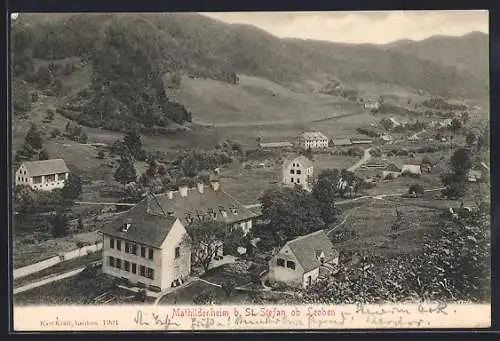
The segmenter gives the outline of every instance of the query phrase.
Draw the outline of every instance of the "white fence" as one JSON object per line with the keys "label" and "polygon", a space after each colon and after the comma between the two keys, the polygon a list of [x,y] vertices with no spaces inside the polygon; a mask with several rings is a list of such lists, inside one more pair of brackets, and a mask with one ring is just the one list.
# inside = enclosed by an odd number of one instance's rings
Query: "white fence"
{"label": "white fence", "polygon": [[42,261],[37,263],[13,270],[13,278],[17,279],[53,266],[63,261],[69,260],[83,256],[84,256],[91,252],[95,252],[101,250],[103,245],[101,241],[101,243],[85,246],[81,248],[70,251],[48,259]]}

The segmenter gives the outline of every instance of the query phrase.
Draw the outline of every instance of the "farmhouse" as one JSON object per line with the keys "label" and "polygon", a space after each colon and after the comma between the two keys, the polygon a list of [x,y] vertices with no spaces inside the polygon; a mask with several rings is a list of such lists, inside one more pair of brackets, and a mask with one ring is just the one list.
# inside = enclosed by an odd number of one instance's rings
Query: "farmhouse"
{"label": "farmhouse", "polygon": [[181,284],[190,273],[191,265],[191,251],[190,238],[179,218],[167,214],[161,215],[156,215],[148,213],[148,200],[143,200],[131,209],[123,213],[115,220],[103,228],[103,272],[110,275],[124,279],[139,286],[147,287],[153,290],[161,290]]}
{"label": "farmhouse", "polygon": [[189,188],[186,186],[181,186],[178,191],[169,191],[165,193],[157,195],[148,195],[145,199],[147,203],[147,212],[153,215],[160,216],[166,214],[174,216],[180,219],[184,226],[188,226],[196,220],[212,219],[223,223],[231,230],[241,228],[246,235],[252,228],[252,222],[257,216],[255,213],[245,208],[242,204],[220,188],[219,179],[210,181],[210,187],[200,182],[195,188]]}
{"label": "farmhouse", "polygon": [[259,143],[259,147],[262,148],[268,149],[269,148],[289,148],[293,147],[293,144],[289,142],[270,142],[266,143]]}
{"label": "farmhouse", "polygon": [[304,156],[300,156],[290,160],[285,160],[282,166],[282,170],[281,179],[282,184],[286,186],[293,186],[297,185],[309,191],[312,189],[313,169],[313,164],[309,159]]}
{"label": "farmhouse", "polygon": [[26,161],[21,164],[15,175],[15,181],[16,185],[27,185],[36,190],[52,190],[58,188],[63,188],[66,180],[68,177],[70,172],[63,159],[50,159],[52,160],[32,161]]}
{"label": "farmhouse", "polygon": [[384,134],[380,136],[380,139],[385,142],[392,142],[393,139],[391,135],[387,134]]}
{"label": "farmhouse", "polygon": [[333,146],[349,146],[353,144],[349,138],[338,138],[336,139],[331,139],[330,141],[330,145]]}
{"label": "farmhouse", "polygon": [[390,176],[394,178],[399,177],[401,174],[401,167],[393,163],[392,163],[388,165],[382,170],[382,172],[381,176],[382,180],[388,178],[386,177]]}
{"label": "farmhouse", "polygon": [[335,248],[323,230],[319,230],[310,234],[296,238],[286,243],[272,258],[269,262],[269,270],[268,277],[271,282],[282,282],[292,286],[306,288],[314,284],[319,279],[325,278],[330,274],[334,273],[339,261],[339,252]]}
{"label": "farmhouse", "polygon": [[416,176],[420,176],[422,172],[421,169],[420,165],[414,165],[404,164],[401,168],[401,174],[406,174]]}
{"label": "farmhouse", "polygon": [[325,135],[320,132],[303,132],[297,139],[297,144],[301,147],[307,149],[309,148],[314,149],[327,148],[329,140],[328,139]]}
{"label": "farmhouse", "polygon": [[379,109],[380,105],[381,104],[377,101],[369,101],[364,103],[364,108],[367,109]]}

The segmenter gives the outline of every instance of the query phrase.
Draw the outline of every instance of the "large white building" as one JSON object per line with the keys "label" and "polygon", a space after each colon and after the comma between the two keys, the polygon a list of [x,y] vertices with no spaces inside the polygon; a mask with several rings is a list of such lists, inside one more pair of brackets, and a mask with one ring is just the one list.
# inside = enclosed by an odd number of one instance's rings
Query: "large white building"
{"label": "large white building", "polygon": [[26,161],[21,164],[15,175],[15,185],[26,185],[36,190],[52,190],[58,188],[63,188],[70,172],[63,159],[50,159],[52,160],[30,161]]}
{"label": "large white building", "polygon": [[252,222],[258,215],[252,211],[246,208],[238,201],[222,189],[218,180],[210,181],[210,186],[200,183],[194,188],[189,188],[186,186],[182,186],[176,191],[169,191],[163,194],[156,195],[152,198],[148,197],[148,212],[159,214],[166,212],[180,219],[184,226],[188,226],[196,220],[209,218],[224,223],[231,230],[239,228],[246,234],[252,229]]}
{"label": "large white building", "polygon": [[293,186],[297,185],[309,191],[312,189],[313,181],[313,163],[309,159],[304,156],[300,156],[293,159],[285,161],[282,166],[282,170],[281,181],[283,185],[288,186]]}
{"label": "large white building", "polygon": [[305,132],[298,136],[297,141],[298,145],[303,148],[307,149],[312,148],[310,149],[315,149],[328,148],[329,144],[329,140],[325,135],[320,132]]}
{"label": "large white building", "polygon": [[117,219],[106,225],[103,229],[103,272],[110,275],[126,280],[136,285],[146,287],[152,290],[162,290],[182,284],[190,274],[191,268],[191,240],[180,220],[176,217],[165,214],[158,215],[148,212],[148,199],[146,198],[131,209],[119,215]]}

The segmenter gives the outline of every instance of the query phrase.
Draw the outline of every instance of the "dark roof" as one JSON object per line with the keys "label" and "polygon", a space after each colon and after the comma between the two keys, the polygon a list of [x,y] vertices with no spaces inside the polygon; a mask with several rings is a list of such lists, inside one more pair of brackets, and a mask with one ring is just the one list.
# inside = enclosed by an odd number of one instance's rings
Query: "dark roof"
{"label": "dark roof", "polygon": [[383,169],[387,171],[397,172],[401,172],[401,166],[394,163],[392,163],[388,165]]}
{"label": "dark roof", "polygon": [[[216,220],[229,224],[256,217],[257,215],[248,209],[227,193],[221,189],[215,191],[209,186],[204,186],[204,190],[201,194],[196,188],[188,189],[188,196],[182,197],[178,191],[173,192],[173,198],[169,199],[166,193],[158,194],[154,196],[148,195],[146,199],[147,205],[147,210],[149,214],[158,215],[164,214],[163,211],[167,214],[172,214],[178,218],[187,226],[190,222],[190,217],[193,219],[211,217]],[[211,212],[216,215],[211,216]]]}
{"label": "dark roof", "polygon": [[289,247],[302,267],[306,272],[314,269],[320,267],[321,263],[316,256],[322,252],[325,254],[325,263],[330,261],[339,256],[339,251],[335,249],[328,237],[323,230],[319,230],[310,234],[296,238],[286,243],[285,246]]}
{"label": "dark roof", "polygon": [[51,160],[32,161],[28,161],[22,162],[30,176],[34,176],[49,175],[59,173],[64,173],[69,172],[69,170],[65,163],[63,159],[49,159]]}
{"label": "dark roof", "polygon": [[[102,230],[103,233],[111,236],[136,242],[141,244],[158,248],[161,246],[171,229],[177,218],[173,216],[168,216],[152,215],[147,213],[147,201],[144,199],[131,209],[121,214],[115,219],[104,227]],[[127,232],[121,231],[127,222],[131,224]]]}

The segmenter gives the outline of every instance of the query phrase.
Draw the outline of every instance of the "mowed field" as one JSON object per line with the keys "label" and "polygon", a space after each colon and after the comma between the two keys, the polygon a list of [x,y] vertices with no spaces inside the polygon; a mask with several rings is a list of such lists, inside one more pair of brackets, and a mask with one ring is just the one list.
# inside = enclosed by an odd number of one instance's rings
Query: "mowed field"
{"label": "mowed field", "polygon": [[168,89],[170,97],[184,105],[192,111],[195,122],[203,124],[214,124],[218,126],[231,126],[253,124],[290,123],[324,118],[351,110],[357,106],[342,98],[318,93],[302,93],[293,91],[271,81],[261,78],[243,75],[239,75],[239,84],[233,85],[223,82],[205,79],[199,79],[183,78],[180,89]]}
{"label": "mowed field", "polygon": [[[346,252],[358,252],[363,254],[369,251],[372,255],[389,256],[412,253],[420,251],[424,242],[423,238],[424,234],[436,226],[439,212],[437,209],[417,206],[412,204],[406,205],[399,200],[368,200],[361,203],[355,209],[354,207],[343,228],[356,232],[357,236],[356,238],[349,239],[338,244],[339,248]],[[396,219],[396,208],[402,213],[404,223],[402,228],[398,231],[392,231],[391,228]]]}

